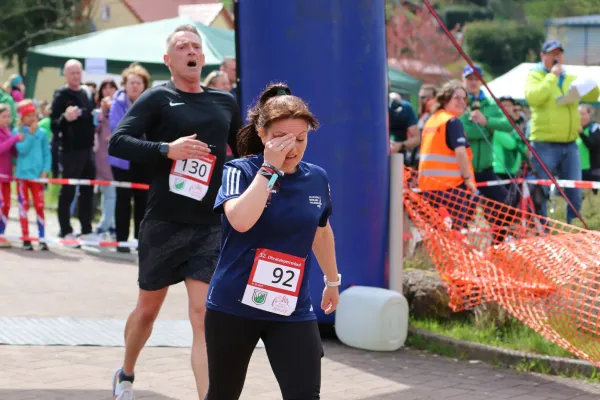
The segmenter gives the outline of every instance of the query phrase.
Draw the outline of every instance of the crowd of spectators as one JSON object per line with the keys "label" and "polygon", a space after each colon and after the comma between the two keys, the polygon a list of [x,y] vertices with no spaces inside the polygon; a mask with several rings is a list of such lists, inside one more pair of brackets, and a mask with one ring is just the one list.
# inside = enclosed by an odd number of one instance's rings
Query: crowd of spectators
{"label": "crowd of spectators", "polygon": [[[26,180],[51,177],[55,178],[90,179],[149,184],[147,172],[143,166],[108,155],[108,145],[111,135],[131,105],[150,87],[152,78],[146,69],[138,63],[133,63],[121,73],[120,83],[108,77],[99,84],[82,81],[82,64],[76,60],[68,60],[64,66],[65,85],[55,91],[51,102],[26,99],[23,78],[13,74],[0,92],[0,247],[10,247],[10,242],[1,236],[5,232],[11,203],[12,181],[17,180],[16,185],[24,248],[31,251],[33,247],[28,229],[27,212],[31,199],[36,210],[40,239],[45,237],[44,200],[45,185]],[[145,212],[147,197],[147,190],[108,186],[95,186],[63,184],[59,190],[57,210],[60,231],[55,235],[68,241],[82,240],[127,242],[133,232],[133,240],[137,240],[140,224]],[[236,96],[236,59],[225,57],[219,70],[209,73],[203,82],[204,86],[229,92]],[[77,217],[80,223],[79,232],[75,231],[71,224],[71,217]],[[129,246],[118,246],[117,252],[131,252]],[[40,249],[46,250],[47,246],[40,241]],[[234,155],[228,147],[228,159]]]}
{"label": "crowd of spectators", "polygon": [[[562,66],[564,47],[559,41],[553,40],[543,44],[540,54],[540,61],[528,74],[524,88],[525,99],[514,99],[507,96],[499,99],[505,114],[492,98],[483,91],[481,79],[483,72],[479,65],[466,65],[463,70],[460,88],[467,93],[465,112],[456,117],[461,122],[467,146],[472,154],[472,165],[475,183],[530,176],[548,180],[548,176],[540,160],[552,175],[559,179],[600,181],[600,126],[594,122],[594,109],[589,103],[597,102],[600,92],[597,86],[579,100],[566,104],[556,100],[566,94],[577,77],[568,73]],[[390,152],[403,152],[407,165],[415,168],[419,166],[420,137],[434,107],[439,106],[439,88],[431,85],[423,85],[419,93],[418,111],[397,93],[389,93]],[[520,188],[514,185],[498,185],[478,187],[479,193],[486,198],[515,207],[520,205]],[[550,196],[550,188],[545,186],[533,186],[534,211],[543,217],[547,216],[546,203]],[[572,206],[567,205],[567,222],[573,222],[581,208],[582,200],[581,189],[566,188],[565,192]],[[535,154],[529,151],[526,141],[531,145]],[[502,222],[492,218],[493,224]]]}
{"label": "crowd of spectators", "polygon": [[[50,177],[143,183],[149,183],[144,167],[108,155],[108,142],[112,133],[129,108],[151,84],[151,77],[147,70],[137,63],[132,64],[122,72],[120,82],[107,78],[98,86],[93,82],[82,82],[82,64],[76,60],[69,60],[64,67],[65,85],[55,91],[52,102],[26,99],[24,81],[20,75],[12,75],[0,91],[0,235],[4,232],[8,218],[12,180]],[[542,47],[539,64],[529,72],[525,86],[525,101],[503,96],[500,101],[509,118],[481,88],[482,68],[465,65],[462,74],[462,89],[467,93],[465,112],[459,116],[472,156],[472,166],[476,182],[515,178],[527,173],[542,178],[548,178],[539,161],[561,179],[600,181],[600,126],[594,122],[594,108],[588,104],[559,104],[555,99],[565,94],[576,77],[566,72],[562,66],[564,47],[559,41],[548,41]],[[99,186],[95,194],[93,186],[62,185],[58,199],[59,238],[71,239],[128,241],[132,230],[136,240],[147,199],[147,191],[111,186]],[[434,109],[440,89],[433,85],[423,85],[420,90],[417,110],[399,94],[389,91],[389,116],[390,152],[403,152],[407,166],[418,168],[422,132]],[[44,236],[43,189],[37,186],[16,185],[20,216],[25,219],[31,198],[37,212],[40,238]],[[220,69],[209,73],[204,80],[203,85],[236,94],[236,59],[224,58]],[[513,206],[518,206],[520,197],[512,185],[480,187],[480,193],[487,198]],[[567,207],[567,221],[571,222],[581,208],[582,196],[580,189],[565,189],[567,196],[574,208]],[[547,216],[546,205],[550,193],[548,187],[535,187],[536,211],[543,216]],[[597,101],[599,92],[597,87],[582,98],[583,103]],[[510,120],[514,123],[534,149],[537,156],[530,154],[521,134],[516,130]],[[79,218],[80,228],[76,233],[70,223],[73,216]],[[27,225],[22,223],[24,238],[28,237]],[[118,252],[130,252],[129,247],[117,247]],[[9,246],[8,242],[0,238],[0,246]],[[29,240],[24,240],[26,249],[32,247]],[[93,226],[96,215],[98,221],[94,230]]]}

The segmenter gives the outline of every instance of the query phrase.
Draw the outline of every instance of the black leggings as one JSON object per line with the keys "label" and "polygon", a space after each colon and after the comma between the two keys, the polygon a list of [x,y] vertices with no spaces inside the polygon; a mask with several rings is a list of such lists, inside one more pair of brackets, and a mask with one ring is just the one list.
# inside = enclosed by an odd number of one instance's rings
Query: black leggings
{"label": "black leggings", "polygon": [[208,309],[205,318],[205,328],[209,373],[209,389],[205,400],[238,400],[242,392],[249,362],[259,339],[263,340],[271,367],[278,382],[284,400],[309,400],[320,399],[322,346],[317,321],[289,322],[252,320]]}

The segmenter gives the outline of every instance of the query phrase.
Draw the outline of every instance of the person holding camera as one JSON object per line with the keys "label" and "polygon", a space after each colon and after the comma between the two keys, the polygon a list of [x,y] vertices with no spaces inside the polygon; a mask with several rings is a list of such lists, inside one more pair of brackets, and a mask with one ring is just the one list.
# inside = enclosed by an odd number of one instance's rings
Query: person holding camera
{"label": "person holding camera", "polygon": [[[73,59],[67,61],[64,66],[65,86],[55,91],[51,108],[51,127],[54,141],[58,141],[61,148],[59,161],[62,166],[62,177],[68,179],[95,179],[96,170],[93,151],[95,136],[95,126],[93,120],[93,112],[95,104],[92,94],[87,87],[81,85],[82,73],[82,64],[78,61]],[[75,186],[69,185],[63,185],[60,192],[58,208],[58,216],[60,227],[59,236],[71,240],[75,238],[70,221],[71,215],[70,207],[75,195]],[[78,199],[79,203],[78,215],[81,226],[81,235],[88,235],[92,233],[93,186],[80,186]]]}

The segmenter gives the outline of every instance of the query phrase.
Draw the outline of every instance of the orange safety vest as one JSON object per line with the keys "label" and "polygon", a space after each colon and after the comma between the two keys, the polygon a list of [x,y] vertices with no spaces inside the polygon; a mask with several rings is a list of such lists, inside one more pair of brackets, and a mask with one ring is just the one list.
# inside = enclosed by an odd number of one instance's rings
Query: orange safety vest
{"label": "orange safety vest", "polygon": [[[435,112],[427,121],[424,126],[422,132],[418,170],[418,188],[423,191],[438,190],[445,190],[453,187],[457,187],[464,183],[459,164],[454,151],[447,146],[446,141],[446,125],[449,120],[456,116],[442,109]],[[469,146],[467,152],[470,163],[472,159],[472,152]],[[470,175],[474,180],[474,172],[470,164]]]}

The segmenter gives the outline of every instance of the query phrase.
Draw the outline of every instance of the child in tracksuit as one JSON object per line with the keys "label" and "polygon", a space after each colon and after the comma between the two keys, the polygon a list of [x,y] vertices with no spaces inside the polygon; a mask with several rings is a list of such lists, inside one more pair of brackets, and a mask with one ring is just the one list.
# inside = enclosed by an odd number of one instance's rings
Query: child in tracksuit
{"label": "child in tracksuit", "polygon": [[10,126],[12,122],[12,115],[10,106],[6,104],[0,104],[0,248],[6,248],[11,247],[9,241],[2,236],[5,232],[7,222],[10,208],[12,171],[13,167],[12,158],[17,156],[15,145],[18,141],[22,140],[24,136],[22,134],[12,135]]}
{"label": "child in tracksuit", "polygon": [[46,132],[38,126],[38,118],[36,108],[32,102],[28,100],[18,103],[18,111],[21,121],[20,127],[15,128],[15,134],[22,133],[24,137],[23,141],[16,143],[17,159],[15,175],[17,179],[19,213],[23,238],[23,249],[28,250],[33,250],[29,235],[27,214],[29,207],[29,191],[31,193],[35,210],[36,210],[41,250],[49,250],[43,239],[45,222],[44,217],[44,187],[42,183],[27,181],[32,179],[47,178],[51,168],[51,153]]}

